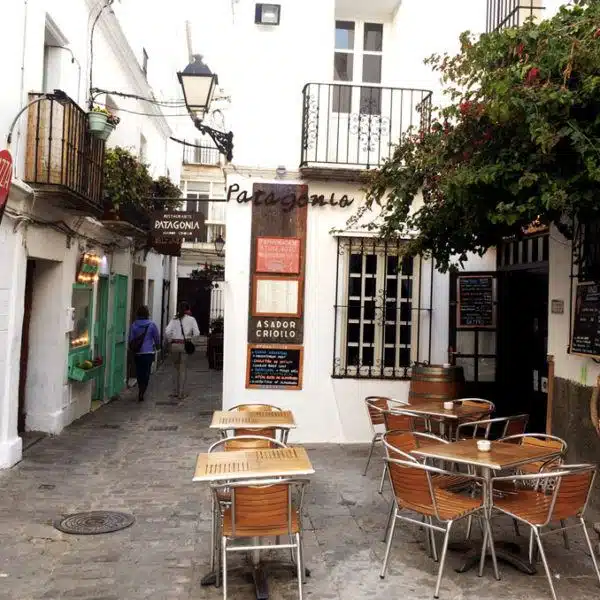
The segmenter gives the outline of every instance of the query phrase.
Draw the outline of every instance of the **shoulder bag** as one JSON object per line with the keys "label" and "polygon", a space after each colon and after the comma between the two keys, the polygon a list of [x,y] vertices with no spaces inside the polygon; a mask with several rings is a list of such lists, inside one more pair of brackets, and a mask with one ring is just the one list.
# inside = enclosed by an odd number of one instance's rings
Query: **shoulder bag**
{"label": "shoulder bag", "polygon": [[194,343],[190,340],[186,338],[182,321],[181,317],[180,320],[180,324],[183,338],[184,342],[184,349],[186,354],[190,355],[194,354],[196,349]]}

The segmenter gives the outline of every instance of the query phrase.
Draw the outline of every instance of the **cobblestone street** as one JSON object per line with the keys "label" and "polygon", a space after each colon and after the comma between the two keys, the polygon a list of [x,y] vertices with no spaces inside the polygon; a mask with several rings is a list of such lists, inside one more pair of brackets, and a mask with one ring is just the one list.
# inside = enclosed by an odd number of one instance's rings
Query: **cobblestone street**
{"label": "cobblestone street", "polygon": [[[147,401],[138,405],[131,393],[76,422],[59,436],[44,438],[27,450],[23,461],[11,470],[0,473],[0,598],[15,600],[53,599],[134,600],[221,599],[222,589],[200,587],[200,578],[208,571],[210,535],[209,494],[204,486],[191,483],[195,457],[216,437],[207,427],[212,411],[220,405],[220,372],[208,371],[203,359],[196,358],[189,377],[190,397],[178,405],[170,399],[171,371],[167,366],[154,375]],[[323,446],[308,448],[317,472],[306,504],[306,560],[313,573],[305,589],[306,598],[344,600],[403,597],[407,600],[432,598],[437,565],[425,555],[423,537],[416,528],[398,526],[387,579],[378,578],[384,550],[382,539],[389,506],[389,489],[382,497],[376,492],[380,469],[374,464],[366,479],[361,476],[367,450],[365,446]],[[448,600],[492,598],[549,600],[550,594],[541,568],[536,576],[523,575],[500,563],[502,582],[494,581],[489,563],[482,579],[473,571],[459,575],[452,570],[460,563],[460,555],[450,553],[440,598]],[[559,597],[580,600],[597,597],[600,591],[579,533],[573,531],[571,552],[562,548],[560,535],[547,538],[548,559],[555,570],[555,581]],[[131,528],[112,534],[92,536],[65,535],[52,527],[53,521],[67,513],[99,509],[131,512],[137,520]],[[296,583],[284,569],[270,576],[271,599],[297,599]],[[252,599],[254,589],[242,576],[231,574],[229,597],[234,600]],[[509,523],[500,523],[495,537],[513,534]]]}

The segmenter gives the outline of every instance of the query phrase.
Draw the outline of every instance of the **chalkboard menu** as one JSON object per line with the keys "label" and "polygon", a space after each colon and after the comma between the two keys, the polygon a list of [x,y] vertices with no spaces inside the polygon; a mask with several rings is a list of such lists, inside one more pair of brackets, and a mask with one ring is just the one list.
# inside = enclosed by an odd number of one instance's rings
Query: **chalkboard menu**
{"label": "chalkboard menu", "polygon": [[494,277],[487,275],[477,276],[459,276],[457,282],[458,287],[457,320],[458,327],[467,328],[495,328],[494,281]]}
{"label": "chalkboard menu", "polygon": [[302,389],[302,373],[303,347],[290,345],[267,345],[249,344],[248,349],[247,381],[246,387],[252,389],[275,389],[298,390]]}
{"label": "chalkboard menu", "polygon": [[577,287],[575,308],[571,348],[572,353],[600,356],[600,284],[579,284]]}

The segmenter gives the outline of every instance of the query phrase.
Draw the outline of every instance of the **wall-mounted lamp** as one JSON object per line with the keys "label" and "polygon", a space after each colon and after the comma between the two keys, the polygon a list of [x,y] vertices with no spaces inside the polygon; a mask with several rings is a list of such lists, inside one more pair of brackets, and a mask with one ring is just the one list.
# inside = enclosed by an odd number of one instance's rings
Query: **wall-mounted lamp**
{"label": "wall-mounted lamp", "polygon": [[280,24],[281,5],[277,4],[269,4],[257,3],[255,9],[255,23],[262,25],[272,25],[276,26]]}
{"label": "wall-mounted lamp", "polygon": [[221,235],[219,235],[216,239],[214,243],[216,255],[221,258],[224,255],[225,241]]}

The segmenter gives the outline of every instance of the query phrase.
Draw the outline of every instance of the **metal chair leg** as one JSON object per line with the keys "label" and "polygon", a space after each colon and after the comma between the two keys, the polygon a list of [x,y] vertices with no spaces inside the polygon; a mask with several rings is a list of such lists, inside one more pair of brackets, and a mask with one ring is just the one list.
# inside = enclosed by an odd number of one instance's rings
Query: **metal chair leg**
{"label": "metal chair leg", "polygon": [[593,546],[590,539],[584,519],[580,516],[580,521],[583,529],[585,538],[591,555],[594,568],[599,582],[600,584],[600,571],[599,567],[598,562],[595,555]]}
{"label": "metal chair leg", "polygon": [[375,434],[372,440],[372,441],[368,458],[363,474],[363,476],[366,476],[368,469],[369,465],[371,461],[375,446],[379,436]]}
{"label": "metal chair leg", "polygon": [[481,549],[481,553],[480,557],[479,566],[478,576],[482,578],[483,574],[484,568],[487,551],[488,543],[488,532],[487,527],[480,523],[483,533],[483,541]]}
{"label": "metal chair leg", "polygon": [[565,520],[560,520],[560,524],[563,529],[562,532],[564,544],[565,549],[570,550],[570,545],[569,540],[568,533],[565,528],[566,524]]}
{"label": "metal chair leg", "polygon": [[553,600],[557,600],[557,598],[552,579],[552,575],[548,564],[543,546],[539,532],[538,528],[534,528],[533,531],[536,538],[538,549],[545,569],[551,592]]}
{"label": "metal chair leg", "polygon": [[215,570],[216,556],[216,536],[217,538],[216,529],[216,515],[215,500],[214,495],[211,499],[211,570],[214,571]]}
{"label": "metal chair leg", "polygon": [[448,521],[446,531],[443,544],[441,556],[437,578],[436,586],[434,594],[434,598],[439,598],[439,592],[444,569],[447,552],[450,533],[453,523],[453,521]]}
{"label": "metal chair leg", "polygon": [[296,533],[297,559],[298,579],[299,600],[303,600],[303,585],[304,571],[301,546],[300,535],[299,533]]}
{"label": "metal chair leg", "polygon": [[394,515],[394,511],[396,507],[396,504],[394,500],[391,505],[390,511],[387,522],[384,537],[382,541],[386,542],[391,522]]}
{"label": "metal chair leg", "polygon": [[516,537],[520,537],[520,533],[518,521],[515,519],[513,519],[513,525]]}
{"label": "metal chair leg", "polygon": [[466,535],[465,539],[468,541],[470,540],[472,531],[472,515],[470,515],[467,520],[467,528]]}
{"label": "metal chair leg", "polygon": [[385,578],[389,557],[392,542],[395,529],[396,521],[397,521],[396,517],[398,508],[394,507],[394,511],[393,518],[391,526],[389,530],[386,548],[384,559],[380,576],[381,579]]}
{"label": "metal chair leg", "polygon": [[[435,530],[431,528],[427,528],[430,540],[432,551],[432,555],[435,562],[439,561],[435,537]],[[433,525],[433,518],[429,516],[428,521],[430,525]]]}
{"label": "metal chair leg", "polygon": [[303,534],[304,533],[300,532],[300,551],[302,566],[302,580],[303,584],[306,584],[306,572],[304,556],[304,549]]}
{"label": "metal chair leg", "polygon": [[532,526],[530,530],[529,541],[529,563],[533,565],[536,559],[534,555],[534,539],[533,528]]}
{"label": "metal chair leg", "polygon": [[223,569],[222,573],[223,595],[223,600],[227,600],[227,561],[226,538],[224,535],[222,538],[222,569]]}
{"label": "metal chair leg", "polygon": [[380,484],[378,492],[380,494],[382,494],[385,481],[385,477],[388,470],[388,466],[387,463],[385,463],[381,478]]}

